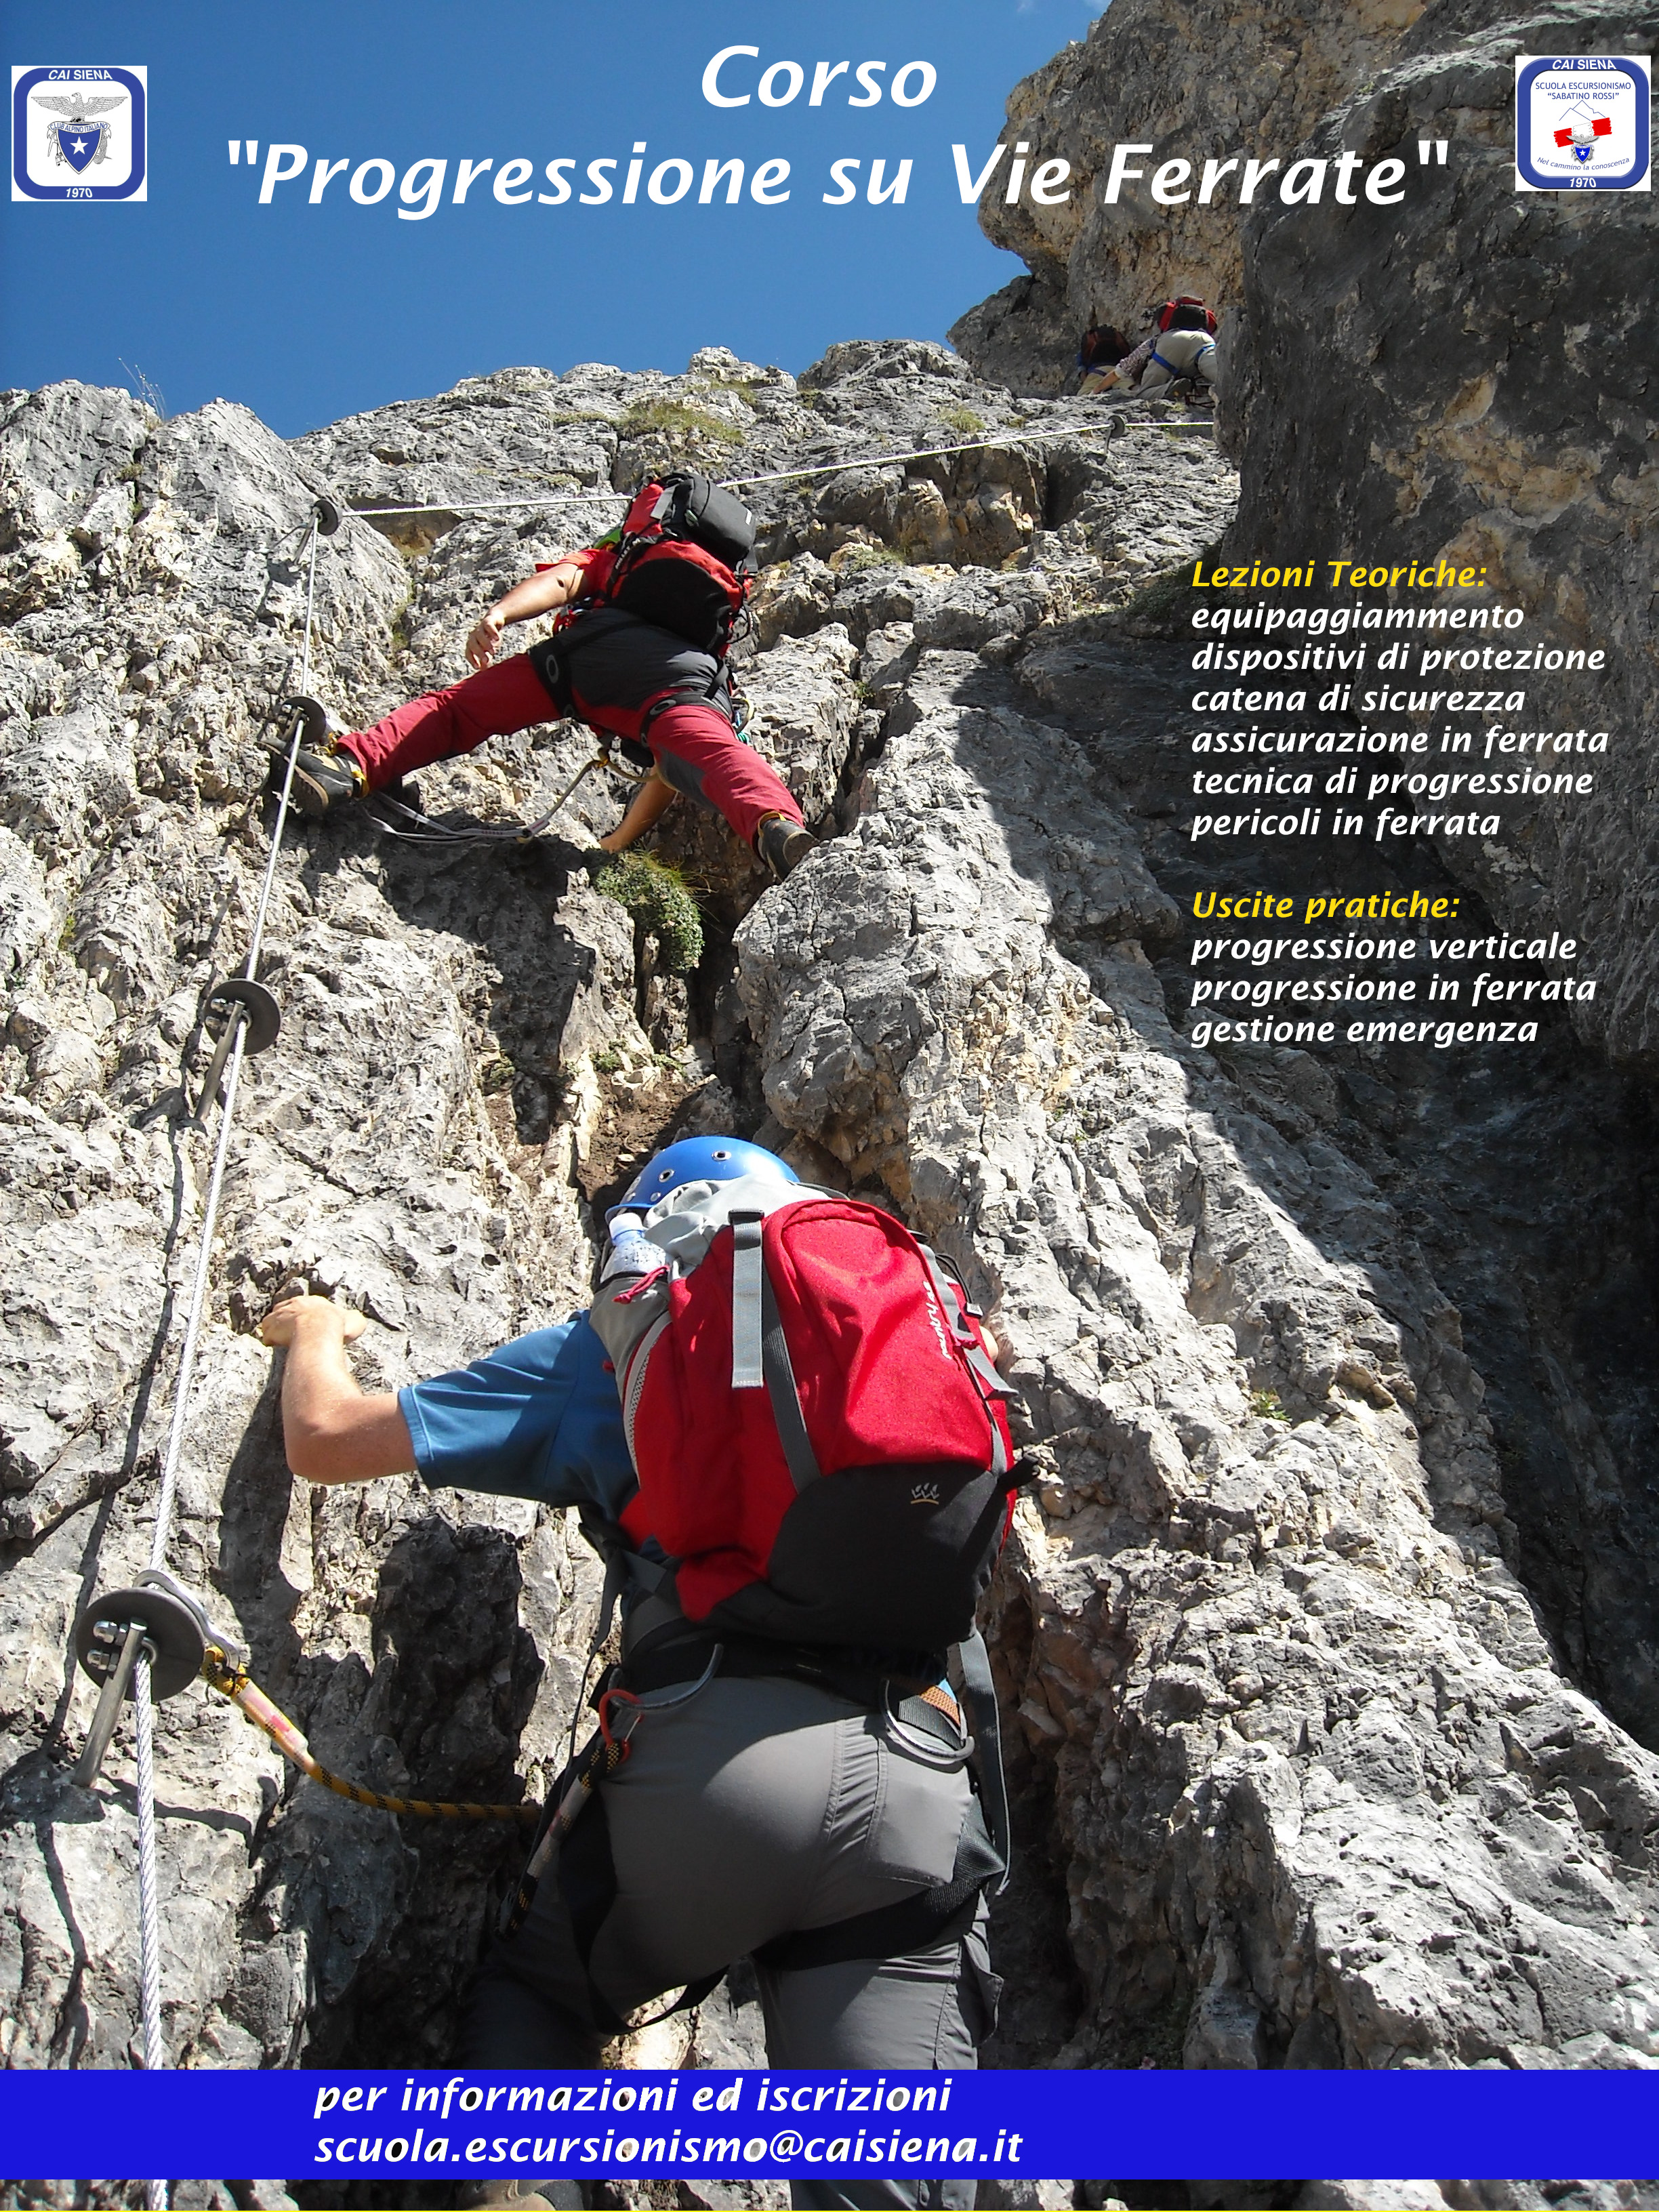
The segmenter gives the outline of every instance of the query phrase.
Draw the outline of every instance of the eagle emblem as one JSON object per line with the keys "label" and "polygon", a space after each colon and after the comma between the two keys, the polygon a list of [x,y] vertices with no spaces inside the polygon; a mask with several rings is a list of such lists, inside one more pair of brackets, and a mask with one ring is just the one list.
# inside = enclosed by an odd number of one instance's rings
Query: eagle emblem
{"label": "eagle emblem", "polygon": [[68,97],[34,93],[35,102],[63,120],[47,125],[46,147],[53,161],[78,173],[108,159],[109,124],[96,119],[119,107],[128,96],[125,92],[97,98],[77,94]]}
{"label": "eagle emblem", "polygon": [[1595,139],[1611,136],[1613,129],[1611,118],[1602,117],[1577,119],[1571,127],[1558,129],[1553,134],[1556,145],[1565,148],[1571,147],[1575,161],[1582,165],[1589,163],[1594,157]]}

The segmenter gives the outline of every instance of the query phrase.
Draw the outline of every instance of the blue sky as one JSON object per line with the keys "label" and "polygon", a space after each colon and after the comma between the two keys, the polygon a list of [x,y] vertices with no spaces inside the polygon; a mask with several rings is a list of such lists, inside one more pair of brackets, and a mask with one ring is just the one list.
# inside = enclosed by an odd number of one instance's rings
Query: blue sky
{"label": "blue sky", "polygon": [[[512,0],[477,10],[445,0],[293,0],[261,10],[171,0],[152,6],[6,0],[8,61],[57,67],[146,64],[150,93],[149,197],[145,204],[5,204],[0,382],[25,387],[65,377],[131,386],[141,372],[178,414],[220,395],[245,402],[284,434],[509,364],[603,361],[678,370],[707,343],[799,370],[836,339],[857,336],[933,337],[1021,266],[985,241],[957,191],[951,144],[963,142],[976,171],[998,139],[1006,92],[1093,19],[1089,0],[852,0],[835,8],[665,0],[559,8]],[[681,204],[620,204],[637,140],[647,179],[661,161],[744,160],[746,195],[739,206]],[[884,60],[884,88],[910,60],[932,63],[938,85],[921,105],[848,106],[865,60]],[[491,191],[495,173],[514,156],[534,162],[537,190],[550,160],[571,159],[569,203],[504,204]],[[428,219],[399,219],[399,191],[412,163],[447,161],[442,200]],[[271,143],[305,147],[305,173],[257,204]],[[703,100],[702,76],[713,54],[732,44],[761,49],[726,64],[718,84],[749,105],[721,111]],[[397,185],[377,206],[347,196],[356,166],[377,156],[392,164]],[[867,204],[869,168],[914,162],[905,204]],[[791,105],[762,105],[760,73],[793,60],[805,83]],[[787,203],[757,206],[747,189],[764,161],[789,161]],[[834,160],[855,160],[859,198],[844,208],[823,204]],[[581,206],[588,161],[611,157],[611,204]],[[319,157],[350,161],[313,206],[308,198]],[[809,106],[816,64],[853,64]],[[454,205],[459,161],[494,161]],[[228,163],[230,137],[259,141],[257,167]],[[776,97],[793,81],[787,68],[770,79]]]}

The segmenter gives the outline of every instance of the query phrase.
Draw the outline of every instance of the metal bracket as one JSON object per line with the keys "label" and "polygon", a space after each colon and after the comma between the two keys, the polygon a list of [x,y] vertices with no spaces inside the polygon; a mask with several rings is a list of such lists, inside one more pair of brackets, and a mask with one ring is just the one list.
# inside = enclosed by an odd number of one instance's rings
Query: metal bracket
{"label": "metal bracket", "polygon": [[157,1703],[181,1692],[199,1674],[211,1629],[203,1608],[162,1571],[145,1570],[135,1586],[116,1590],[93,1601],[79,1616],[73,1635],[76,1659],[91,1679],[103,1683],[115,1674],[125,1632],[137,1624],[153,1647],[152,1691]]}
{"label": "metal bracket", "polygon": [[204,1005],[204,1019],[216,1008],[226,1015],[192,1119],[199,1125],[210,1105],[217,1098],[224,1070],[240,1029],[246,1029],[245,1052],[256,1055],[274,1042],[280,1030],[280,1007],[273,994],[264,986],[248,978],[232,976],[212,987]]}
{"label": "metal bracket", "polygon": [[330,729],[327,713],[322,703],[308,695],[291,695],[278,701],[276,711],[283,719],[283,733],[280,749],[284,756],[293,743],[296,720],[300,724],[302,741],[316,751],[328,753],[334,750],[334,737]]}
{"label": "metal bracket", "polygon": [[216,984],[208,994],[206,1010],[221,1007],[228,1014],[238,1005],[246,1009],[246,1036],[245,1049],[249,1054],[257,1054],[266,1049],[276,1039],[280,1030],[280,1005],[268,988],[248,978],[232,976]]}
{"label": "metal bracket", "polygon": [[180,1692],[200,1674],[209,1638],[220,1642],[202,1606],[163,1570],[145,1569],[133,1587],[118,1589],[92,1601],[76,1620],[72,1640],[76,1660],[88,1676],[100,1684],[100,1696],[84,1749],[72,1775],[77,1785],[88,1788],[100,1772],[124,1702],[132,1695],[132,1674],[141,1653],[150,1660],[150,1695],[156,1703]]}

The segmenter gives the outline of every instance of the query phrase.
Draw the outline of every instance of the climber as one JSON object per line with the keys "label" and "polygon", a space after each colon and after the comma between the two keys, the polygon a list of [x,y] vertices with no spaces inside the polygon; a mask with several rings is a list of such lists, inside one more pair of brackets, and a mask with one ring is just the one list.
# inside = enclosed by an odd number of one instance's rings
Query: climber
{"label": "climber", "polygon": [[[970,1779],[965,1704],[981,1743],[995,1731],[988,1676],[964,1661],[962,1697],[941,1679],[943,1647],[966,1629],[1006,1523],[1007,1437],[990,1340],[955,1285],[890,1215],[803,1184],[776,1155],[730,1137],[673,1143],[641,1170],[611,1216],[611,1245],[593,1313],[517,1340],[458,1371],[377,1396],[359,1390],[344,1354],[363,1321],[319,1297],[286,1298],[262,1324],[264,1341],[287,1349],[281,1401],[289,1465],[313,1483],[401,1474],[577,1509],[623,1606],[621,1658],[594,1698],[606,1733],[630,1723],[625,1760],[605,1774],[544,1869],[533,1851],[514,1919],[476,1978],[457,2063],[503,2068],[588,2067],[630,2010],[683,1984],[702,1995],[734,1958],[751,1955],[760,1978],[769,2062],[777,2068],[965,2068],[995,2021],[984,1891],[1006,1869],[1006,1812],[999,1768],[984,1802]],[[842,1285],[837,1372],[812,1364],[811,1331],[787,1328],[806,1395],[780,1413],[773,1337],[810,1304],[815,1249]],[[793,2183],[796,2206],[970,2205],[974,2182],[911,2178]],[[885,1377],[915,1345],[903,1390],[857,1399],[860,1316],[879,1323]],[[840,1473],[822,1426],[830,1401],[860,1436],[859,1468]],[[765,1388],[737,1388],[750,1321]],[[723,1315],[726,1349],[685,1357]],[[876,1466],[881,1421],[901,1460]],[[823,1459],[823,1480],[801,1474],[801,1446]],[[963,1356],[938,1369],[948,1328]],[[652,1534],[659,1523],[678,1553],[668,1560]],[[908,1318],[896,1286],[921,1287]]]}
{"label": "climber", "polygon": [[1103,392],[1119,385],[1133,387],[1138,396],[1149,396],[1183,379],[1200,379],[1213,389],[1216,383],[1216,313],[1193,295],[1180,295],[1154,310],[1152,332],[1136,348],[1124,356],[1094,389]]}
{"label": "climber", "polygon": [[1215,339],[1202,329],[1175,329],[1158,335],[1135,388],[1139,396],[1146,397],[1171,386],[1179,380],[1197,380],[1216,389],[1218,350]]}
{"label": "climber", "polygon": [[1111,371],[1132,349],[1126,336],[1115,327],[1092,325],[1082,334],[1075,362],[1080,377],[1077,388],[1079,395],[1088,395],[1105,387]]}
{"label": "climber", "polygon": [[[385,787],[410,771],[565,714],[613,737],[653,770],[600,848],[614,854],[633,843],[682,792],[720,814],[780,880],[814,848],[797,802],[766,761],[738,737],[726,653],[736,617],[746,602],[754,529],[748,510],[731,495],[696,476],[669,476],[637,494],[618,530],[513,586],[475,624],[465,648],[475,674],[456,685],[415,699],[365,732],[342,731],[299,753],[294,779],[295,802],[313,817]],[[552,637],[496,665],[503,628],[549,614],[558,616]]]}

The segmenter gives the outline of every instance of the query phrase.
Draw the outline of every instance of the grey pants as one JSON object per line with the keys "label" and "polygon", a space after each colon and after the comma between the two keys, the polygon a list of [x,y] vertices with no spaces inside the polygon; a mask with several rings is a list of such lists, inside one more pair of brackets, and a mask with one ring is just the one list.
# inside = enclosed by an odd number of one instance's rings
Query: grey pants
{"label": "grey pants", "polygon": [[[800,1682],[716,1678],[690,1694],[682,1686],[647,1694],[627,1761],[601,1788],[617,1887],[590,1952],[593,1983],[618,2016],[792,1932],[827,1926],[950,1881],[972,1799],[969,1778],[944,1747]],[[989,1973],[984,1908],[967,1936],[909,1956],[776,1972],[758,1965],[769,2060],[776,2069],[969,2069],[994,2021],[998,1984]],[[459,2057],[474,2067],[592,2066],[603,2041],[556,1868],[550,1867],[518,1935],[495,1947],[476,1981]],[[972,2179],[795,2182],[797,2207],[970,2206]]]}
{"label": "grey pants", "polygon": [[1135,391],[1142,397],[1163,389],[1182,377],[1198,377],[1213,387],[1217,380],[1218,351],[1208,332],[1184,331],[1159,334],[1155,352],[1163,358],[1151,360],[1142,372]]}

